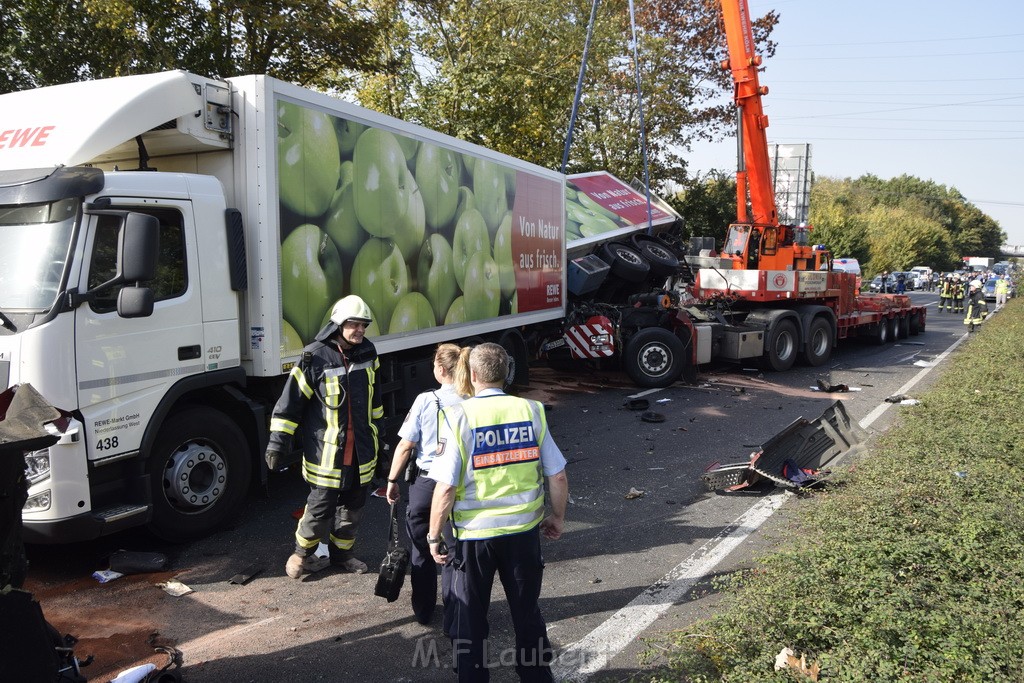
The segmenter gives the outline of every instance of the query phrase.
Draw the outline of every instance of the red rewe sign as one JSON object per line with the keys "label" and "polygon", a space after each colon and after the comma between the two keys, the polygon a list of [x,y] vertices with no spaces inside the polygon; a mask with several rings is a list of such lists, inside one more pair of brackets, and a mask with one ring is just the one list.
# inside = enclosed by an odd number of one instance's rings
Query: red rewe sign
{"label": "red rewe sign", "polygon": [[0,149],[7,149],[31,146],[42,146],[46,144],[49,134],[54,130],[55,125],[14,129],[0,130]]}

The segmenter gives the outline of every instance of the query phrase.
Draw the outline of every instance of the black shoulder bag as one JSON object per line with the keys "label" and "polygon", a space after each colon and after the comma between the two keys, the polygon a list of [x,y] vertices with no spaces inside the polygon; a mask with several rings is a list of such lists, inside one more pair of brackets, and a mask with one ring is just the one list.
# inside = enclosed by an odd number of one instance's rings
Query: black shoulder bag
{"label": "black shoulder bag", "polygon": [[397,504],[392,504],[388,551],[381,565],[374,592],[375,596],[384,597],[390,603],[398,599],[408,567],[410,558],[409,550],[399,545],[398,521],[397,516]]}

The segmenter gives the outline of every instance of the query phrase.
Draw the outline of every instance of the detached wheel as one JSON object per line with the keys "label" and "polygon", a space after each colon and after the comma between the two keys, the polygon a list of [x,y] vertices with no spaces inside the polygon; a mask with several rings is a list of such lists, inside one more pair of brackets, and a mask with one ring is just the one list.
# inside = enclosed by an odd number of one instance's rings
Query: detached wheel
{"label": "detached wheel", "polygon": [[250,483],[252,466],[247,450],[247,440],[235,423],[218,411],[206,408],[192,408],[173,415],[165,423],[158,434],[149,465],[153,511],[149,527],[157,536],[172,542],[181,542],[207,535],[231,519],[240,509],[245,500]]}
{"label": "detached wheel", "polygon": [[679,378],[683,370],[685,349],[682,341],[671,331],[661,328],[654,327],[640,330],[632,337],[627,345],[624,356],[624,364],[626,372],[636,385],[646,388],[667,387]]}
{"label": "detached wheel", "polygon": [[798,335],[796,326],[792,320],[786,319],[777,322],[770,330],[764,358],[767,367],[776,371],[785,371],[792,367],[796,359],[798,344]]}
{"label": "detached wheel", "polygon": [[610,273],[627,282],[634,283],[643,282],[648,276],[650,269],[650,264],[634,249],[624,244],[615,242],[602,245],[599,251],[599,257],[608,264]]}
{"label": "detached wheel", "polygon": [[819,317],[813,320],[809,328],[808,337],[804,353],[804,358],[809,365],[815,367],[823,365],[831,355],[834,340],[832,326],[827,318]]}
{"label": "detached wheel", "polygon": [[923,329],[920,320],[920,315],[917,313],[912,313],[909,317],[909,321],[908,326],[910,335],[918,336]]}

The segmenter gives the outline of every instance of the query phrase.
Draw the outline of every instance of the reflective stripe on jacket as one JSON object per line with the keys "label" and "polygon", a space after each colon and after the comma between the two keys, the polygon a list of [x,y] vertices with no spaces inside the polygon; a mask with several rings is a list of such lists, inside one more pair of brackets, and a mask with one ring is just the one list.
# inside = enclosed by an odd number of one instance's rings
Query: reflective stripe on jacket
{"label": "reflective stripe on jacket", "polygon": [[457,436],[463,475],[457,487],[452,516],[458,540],[477,540],[524,532],[536,527],[543,518],[544,508],[543,473],[540,460],[540,445],[547,431],[546,418],[542,406],[537,402],[501,394],[473,398],[444,410],[442,414]]}
{"label": "reflective stripe on jacket", "polygon": [[[292,368],[281,396],[273,409],[269,439],[271,445],[286,453],[290,450],[293,435],[298,431],[303,455],[302,477],[311,485],[345,490],[370,483],[376,466],[379,443],[377,421],[383,418],[382,402],[376,387],[379,364],[375,347],[367,339],[342,355],[332,340],[317,340],[304,349],[302,361]],[[353,439],[353,463],[347,468],[343,466],[345,447],[349,439]],[[352,410],[353,434],[348,433],[349,406]]]}

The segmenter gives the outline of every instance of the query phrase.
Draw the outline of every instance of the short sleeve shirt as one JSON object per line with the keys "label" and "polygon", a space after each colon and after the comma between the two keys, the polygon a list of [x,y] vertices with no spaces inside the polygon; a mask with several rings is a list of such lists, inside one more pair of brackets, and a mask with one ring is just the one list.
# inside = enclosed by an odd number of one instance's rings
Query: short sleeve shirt
{"label": "short sleeve shirt", "polygon": [[398,432],[400,438],[416,443],[416,464],[424,474],[430,470],[437,448],[437,421],[439,409],[438,404],[443,408],[460,403],[464,399],[455,390],[453,384],[443,384],[439,389],[419,394],[415,400]]}
{"label": "short sleeve shirt", "polygon": [[[447,442],[443,452],[437,455],[433,462],[429,475],[430,479],[453,486],[457,486],[461,483],[462,465],[459,448],[453,441],[456,437],[451,428],[446,425],[441,425],[439,432],[441,438]],[[547,429],[539,446],[540,450],[540,461],[544,476],[550,477],[564,470],[567,461],[550,435],[550,429]],[[476,396],[482,398],[503,393],[499,389],[485,389]]]}

